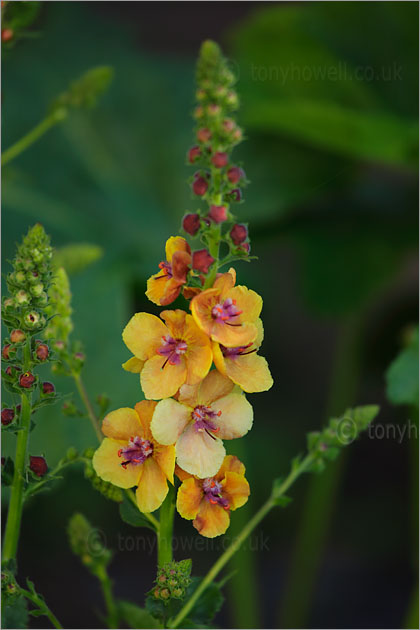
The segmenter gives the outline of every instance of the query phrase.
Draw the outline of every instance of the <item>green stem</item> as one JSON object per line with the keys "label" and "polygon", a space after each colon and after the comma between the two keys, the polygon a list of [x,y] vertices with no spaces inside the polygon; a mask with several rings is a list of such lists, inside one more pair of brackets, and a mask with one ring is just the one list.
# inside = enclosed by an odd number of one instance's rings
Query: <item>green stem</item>
{"label": "green stem", "polygon": [[160,518],[159,529],[157,533],[158,549],[158,566],[160,567],[167,563],[172,561],[172,541],[173,525],[175,510],[175,488],[170,484],[167,496],[160,509]]}
{"label": "green stem", "polygon": [[101,565],[95,572],[96,576],[100,581],[107,612],[107,624],[108,628],[119,628],[119,619],[117,607],[112,592],[112,582],[109,577],[105,566]]}
{"label": "green stem", "polygon": [[202,290],[212,287],[218,271],[219,265],[219,252],[221,233],[221,229],[219,225],[214,228],[214,231],[209,238],[208,243],[208,247],[209,253],[215,260],[208,274]]}
{"label": "green stem", "polygon": [[45,118],[33,129],[5,151],[3,153],[1,157],[1,165],[3,166],[10,162],[29,147],[47,132],[51,128],[63,120],[67,117],[67,110],[63,108],[59,108]]}
{"label": "green stem", "polygon": [[81,399],[86,409],[87,413],[99,442],[102,442],[102,435],[98,419],[95,413],[82,380],[80,373],[72,371],[72,376],[74,380]]}
{"label": "green stem", "polygon": [[[141,512],[142,515],[151,523],[152,523],[155,528],[157,533],[158,533],[160,527],[160,523],[159,522],[152,514],[148,513]],[[131,490],[126,490],[126,495],[136,508],[138,509],[138,505],[134,494]]]}
{"label": "green stem", "polygon": [[33,593],[25,589],[21,588],[20,590],[22,594],[30,601],[37,606],[38,610],[42,611],[42,614],[48,618],[53,626],[58,629],[62,629],[63,627],[60,623],[56,617],[49,608],[45,602],[45,600],[35,593]]}
{"label": "green stem", "polygon": [[278,489],[269,498],[249,521],[227,549],[220,557],[213,566],[196,589],[191,597],[182,608],[169,627],[176,629],[192,609],[202,594],[248,537],[260,522],[270,511],[276,504],[276,500],[284,495],[297,478],[309,468],[313,461],[313,455],[307,455],[300,465],[292,469],[287,477]]}

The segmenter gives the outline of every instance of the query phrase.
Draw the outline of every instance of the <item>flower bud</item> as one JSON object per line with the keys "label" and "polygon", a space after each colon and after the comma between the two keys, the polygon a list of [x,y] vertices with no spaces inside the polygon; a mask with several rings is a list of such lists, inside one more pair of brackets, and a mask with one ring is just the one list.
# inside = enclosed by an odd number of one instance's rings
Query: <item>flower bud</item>
{"label": "flower bud", "polygon": [[188,160],[191,164],[195,162],[196,160],[200,158],[201,154],[201,150],[199,146],[195,145],[189,149],[188,156]]}
{"label": "flower bud", "polygon": [[13,279],[16,284],[21,285],[21,286],[26,284],[26,274],[22,271],[18,271],[13,275]]}
{"label": "flower bud", "polygon": [[200,128],[197,133],[197,138],[199,142],[205,143],[209,141],[212,136],[211,132],[209,129],[205,128]]}
{"label": "flower bud", "polygon": [[242,224],[235,224],[232,228],[230,232],[230,236],[235,245],[239,245],[245,241],[248,235],[248,231],[246,226]]}
{"label": "flower bud", "polygon": [[16,366],[8,366],[5,371],[5,373],[9,376],[13,376],[15,372],[20,373],[20,369]]}
{"label": "flower bud", "polygon": [[250,244],[249,242],[245,242],[241,244],[240,247],[242,249],[247,253],[251,252],[250,251]]}
{"label": "flower bud", "polygon": [[45,361],[48,358],[49,354],[49,349],[47,344],[41,343],[36,347],[35,353],[37,359],[41,361]]}
{"label": "flower bud", "polygon": [[214,165],[218,168],[221,168],[227,165],[228,161],[228,155],[224,152],[217,152],[212,156],[211,160]]}
{"label": "flower bud", "polygon": [[36,311],[28,311],[24,316],[24,322],[27,327],[31,329],[33,328],[37,328],[40,323],[41,318],[40,317],[39,313]]}
{"label": "flower bud", "polygon": [[6,344],[2,349],[2,358],[5,360],[9,360],[10,358],[10,354],[14,352],[14,350],[15,349],[11,348],[11,344]]}
{"label": "flower bud", "polygon": [[47,395],[54,394],[55,392],[55,388],[52,382],[43,382],[42,385],[42,392]]}
{"label": "flower bud", "polygon": [[15,414],[14,410],[10,408],[6,408],[1,410],[1,423],[4,427],[8,425],[13,421]]}
{"label": "flower bud", "polygon": [[227,220],[227,210],[226,206],[223,206],[211,205],[209,214],[208,216],[216,223],[221,223]]}
{"label": "flower bud", "polygon": [[77,450],[73,447],[69,447],[66,453],[66,458],[68,461],[72,461],[78,458],[78,454]]}
{"label": "flower bud", "polygon": [[38,477],[43,477],[47,473],[48,469],[47,463],[44,457],[40,456],[30,456],[30,470],[35,473]]}
{"label": "flower bud", "polygon": [[226,133],[230,133],[233,132],[236,127],[235,121],[232,119],[228,118],[223,120],[223,129]]}
{"label": "flower bud", "polygon": [[238,97],[235,91],[229,91],[226,97],[226,102],[232,107],[236,108],[238,105]]}
{"label": "flower bud", "polygon": [[46,306],[48,303],[48,295],[44,290],[40,295],[36,297],[36,305],[39,306]]}
{"label": "flower bud", "polygon": [[21,290],[16,293],[15,297],[15,301],[18,306],[23,306],[29,304],[30,300],[30,296],[29,295],[26,291],[22,290]]}
{"label": "flower bud", "polygon": [[165,600],[166,598],[167,600],[170,596],[170,591],[166,588],[165,588],[160,591],[160,597]]}
{"label": "flower bud", "polygon": [[193,252],[192,259],[192,267],[196,270],[204,273],[208,272],[209,268],[216,260],[208,253],[207,249],[204,249]]}
{"label": "flower bud", "polygon": [[234,131],[233,136],[234,140],[235,140],[238,142],[242,140],[243,134],[241,129],[239,128],[238,128]]}
{"label": "flower bud", "polygon": [[196,92],[196,99],[199,101],[201,101],[205,99],[206,98],[206,94],[205,90],[201,89],[198,89]]}
{"label": "flower bud", "polygon": [[30,372],[26,372],[22,374],[21,374],[19,378],[19,385],[24,388],[31,388],[35,381],[35,376]]}
{"label": "flower bud", "polygon": [[39,283],[32,285],[30,289],[30,293],[35,297],[39,297],[43,294],[44,290],[44,286],[42,283]]}
{"label": "flower bud", "polygon": [[23,331],[19,329],[16,329],[11,332],[10,337],[12,343],[21,343],[26,339],[26,335]]}
{"label": "flower bud", "polygon": [[7,298],[3,301],[3,305],[6,310],[11,310],[13,307],[14,309],[14,302],[13,298],[9,298],[11,297]]}
{"label": "flower bud", "polygon": [[200,216],[196,213],[190,213],[185,215],[182,222],[182,226],[185,231],[192,236],[196,234],[200,228]]}
{"label": "flower bud", "polygon": [[36,270],[32,271],[29,271],[26,275],[29,284],[36,284],[38,283],[40,279],[38,271],[34,271]]}
{"label": "flower bud", "polygon": [[205,194],[208,188],[208,184],[206,180],[202,177],[200,176],[195,179],[192,186],[193,192],[197,195],[201,196]]}
{"label": "flower bud", "polygon": [[241,179],[245,177],[245,174],[243,170],[239,167],[233,166],[227,171],[227,176],[230,182],[234,184],[238,183]]}
{"label": "flower bud", "polygon": [[60,352],[64,350],[65,350],[65,343],[61,340],[57,340],[52,343],[53,348],[57,351]]}
{"label": "flower bud", "polygon": [[233,189],[229,194],[230,201],[231,200],[237,202],[241,201],[242,197],[242,193],[240,189]]}
{"label": "flower bud", "polygon": [[1,32],[1,38],[2,42],[6,42],[10,41],[13,37],[14,33],[12,29],[8,28],[4,28]]}
{"label": "flower bud", "polygon": [[207,112],[209,116],[216,116],[221,113],[221,108],[219,105],[215,104],[210,104],[207,109]]}
{"label": "flower bud", "polygon": [[196,107],[193,114],[196,119],[198,119],[202,117],[204,113],[204,110],[202,106],[201,105],[197,107]]}

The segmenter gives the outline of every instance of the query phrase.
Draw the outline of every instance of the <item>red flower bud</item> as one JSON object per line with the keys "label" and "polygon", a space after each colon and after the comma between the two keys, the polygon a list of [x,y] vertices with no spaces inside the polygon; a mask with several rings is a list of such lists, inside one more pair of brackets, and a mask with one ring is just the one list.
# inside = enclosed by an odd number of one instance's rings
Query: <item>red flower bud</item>
{"label": "red flower bud", "polygon": [[5,371],[5,372],[8,376],[12,376],[13,375],[13,371],[20,372],[19,368],[15,366],[8,366]]}
{"label": "red flower bud", "polygon": [[200,128],[197,133],[197,138],[200,142],[204,143],[209,141],[212,136],[211,132],[209,129],[205,128]]}
{"label": "red flower bud", "polygon": [[229,133],[233,131],[235,128],[235,123],[233,119],[225,119],[223,122],[223,127],[225,132]]}
{"label": "red flower bud", "polygon": [[248,235],[248,231],[246,226],[242,224],[235,224],[232,228],[230,232],[230,236],[235,245],[239,245],[245,241]]}
{"label": "red flower bud", "polygon": [[195,162],[201,155],[201,151],[200,147],[196,145],[196,146],[191,147],[188,153],[188,159],[191,164]]}
{"label": "red flower bud", "polygon": [[30,388],[33,384],[35,381],[35,376],[30,372],[26,372],[22,374],[21,375],[19,379],[19,385],[24,388]]}
{"label": "red flower bud", "polygon": [[192,236],[196,234],[200,228],[200,216],[196,213],[190,213],[185,215],[182,222],[182,226],[185,231]]}
{"label": "red flower bud", "polygon": [[233,189],[230,193],[230,197],[232,201],[234,201],[239,202],[242,198],[242,193],[240,189]]}
{"label": "red flower bud", "polygon": [[12,29],[7,28],[3,28],[1,32],[1,40],[4,42],[10,41],[13,37],[14,33]]}
{"label": "red flower bud", "polygon": [[202,177],[198,176],[193,183],[192,187],[195,194],[201,196],[205,194],[208,188],[208,184],[206,180]]}
{"label": "red flower bud", "polygon": [[250,252],[250,244],[249,242],[245,242],[240,245],[240,247],[248,253]]}
{"label": "red flower bud", "polygon": [[24,341],[26,337],[25,333],[21,330],[20,329],[16,329],[11,332],[10,338],[13,344],[14,343],[20,343]]}
{"label": "red flower bud", "polygon": [[44,457],[38,456],[30,456],[30,470],[35,473],[39,477],[43,477],[47,473],[48,469],[47,463]]}
{"label": "red flower bud", "polygon": [[2,355],[3,359],[8,360],[10,357],[10,350],[11,344],[6,344],[2,349]]}
{"label": "red flower bud", "polygon": [[49,350],[48,345],[44,344],[45,343],[40,343],[37,347],[35,352],[36,356],[39,360],[44,361],[48,358],[49,354]]}
{"label": "red flower bud", "polygon": [[196,251],[192,253],[192,267],[196,270],[204,273],[208,273],[209,267],[216,261],[209,253],[206,249]]}
{"label": "red flower bud", "polygon": [[43,382],[42,385],[42,390],[44,394],[52,394],[55,392],[55,388],[52,382]]}
{"label": "red flower bud", "polygon": [[15,415],[14,410],[10,408],[6,408],[1,411],[1,424],[5,426],[9,425],[13,420]]}
{"label": "red flower bud", "polygon": [[239,167],[233,166],[228,170],[227,175],[228,178],[231,183],[235,184],[241,180],[245,175],[244,170]]}
{"label": "red flower bud", "polygon": [[223,222],[227,220],[227,209],[225,206],[221,206],[211,205],[209,215],[208,215],[215,223],[219,223]]}
{"label": "red flower bud", "polygon": [[212,162],[217,168],[221,168],[227,165],[228,161],[228,155],[224,152],[216,152],[211,159]]}

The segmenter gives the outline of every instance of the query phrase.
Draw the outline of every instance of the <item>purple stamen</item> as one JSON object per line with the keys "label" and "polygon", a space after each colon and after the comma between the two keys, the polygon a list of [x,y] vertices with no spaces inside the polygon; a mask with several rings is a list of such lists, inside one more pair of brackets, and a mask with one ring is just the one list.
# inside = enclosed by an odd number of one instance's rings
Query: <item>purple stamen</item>
{"label": "purple stamen", "polygon": [[180,357],[186,352],[187,348],[187,343],[180,339],[175,339],[169,335],[163,336],[164,344],[156,351],[160,355],[166,357],[166,359],[162,367],[162,370],[169,361],[169,365],[179,365],[180,361]]}
{"label": "purple stamen", "polygon": [[172,267],[170,263],[166,261],[163,261],[158,264],[159,268],[163,271],[163,275],[162,276],[158,276],[156,279],[168,277],[171,278],[173,277]]}
{"label": "purple stamen", "polygon": [[222,496],[222,488],[221,483],[217,481],[213,478],[207,478],[203,480],[202,486],[204,493],[205,497],[210,503],[214,505],[218,504],[228,511],[229,508],[229,503],[227,499]]}
{"label": "purple stamen", "polygon": [[217,303],[212,309],[211,314],[212,318],[218,322],[225,323],[231,325],[241,325],[239,324],[234,324],[230,323],[230,320],[235,318],[242,313],[236,306],[236,301],[231,299],[232,298],[228,298],[222,303]]}
{"label": "purple stamen", "polygon": [[192,413],[192,418],[194,422],[194,427],[196,431],[205,432],[209,434],[211,438],[215,437],[210,433],[216,433],[220,430],[216,423],[213,421],[221,415],[221,411],[217,412],[214,411],[209,407],[202,405],[200,405],[195,407]]}
{"label": "purple stamen", "polygon": [[240,356],[248,355],[257,351],[256,348],[252,350],[247,350],[254,344],[250,343],[249,345],[243,346],[228,348],[220,344],[220,348],[224,357],[234,359]]}
{"label": "purple stamen", "polygon": [[117,455],[125,460],[121,464],[122,468],[126,468],[128,464],[132,464],[136,465],[143,464],[145,460],[153,454],[153,445],[150,441],[137,436],[130,438],[126,447],[120,448]]}

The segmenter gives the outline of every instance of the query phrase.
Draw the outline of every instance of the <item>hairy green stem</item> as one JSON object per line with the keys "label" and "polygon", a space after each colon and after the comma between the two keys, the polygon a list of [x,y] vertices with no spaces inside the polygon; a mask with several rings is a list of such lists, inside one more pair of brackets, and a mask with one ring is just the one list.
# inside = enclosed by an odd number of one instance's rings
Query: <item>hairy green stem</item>
{"label": "hairy green stem", "polygon": [[105,566],[101,565],[94,573],[100,582],[106,607],[107,615],[106,621],[109,629],[119,628],[119,619],[117,607],[112,592],[112,582],[108,574]]}
{"label": "hairy green stem", "polygon": [[99,425],[99,421],[95,413],[82,380],[80,373],[72,371],[72,376],[74,380],[81,399],[86,409],[87,413],[99,442],[102,442],[102,435],[101,430]]}
{"label": "hairy green stem", "polygon": [[173,525],[175,510],[175,488],[170,484],[167,496],[160,509],[160,516],[159,529],[157,533],[158,549],[158,566],[161,567],[165,564],[172,561],[172,543]]}
{"label": "hairy green stem", "polygon": [[38,610],[42,611],[42,614],[48,618],[53,626],[58,629],[62,629],[63,627],[60,623],[57,618],[49,608],[45,602],[46,601],[37,594],[25,589],[21,588],[20,591],[24,597],[30,601],[37,606]]}
{"label": "hairy green stem", "polygon": [[4,151],[1,157],[1,165],[3,166],[10,162],[23,152],[47,132],[51,128],[66,118],[67,114],[67,109],[61,108],[56,110],[51,114],[45,118],[29,132],[10,147]]}
{"label": "hairy green stem", "polygon": [[283,496],[300,475],[306,471],[313,462],[313,455],[309,454],[297,467],[292,468],[289,474],[278,489],[268,499],[248,522],[231,544],[215,563],[194,592],[190,599],[186,602],[173,621],[169,626],[171,628],[177,628],[192,609],[202,594],[244,542],[260,522],[270,511],[276,504],[276,500]]}

